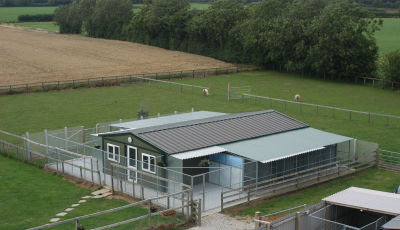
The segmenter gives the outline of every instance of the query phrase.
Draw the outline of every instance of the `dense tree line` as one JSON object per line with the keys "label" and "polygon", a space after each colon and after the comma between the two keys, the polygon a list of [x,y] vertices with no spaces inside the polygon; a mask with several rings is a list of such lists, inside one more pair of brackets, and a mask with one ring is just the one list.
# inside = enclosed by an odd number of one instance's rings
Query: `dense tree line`
{"label": "dense tree line", "polygon": [[25,14],[27,15],[22,15],[18,16],[18,21],[21,22],[46,22],[53,21],[54,15],[55,14],[41,14],[33,15]]}
{"label": "dense tree line", "polygon": [[143,9],[133,16],[129,0],[81,0],[70,5],[61,7],[56,11],[55,18],[60,27],[61,33],[77,33],[86,32],[89,36],[125,40],[177,50],[201,54],[232,62],[256,64],[267,68],[300,73],[314,74],[322,77],[349,78],[374,75],[376,71],[377,48],[373,35],[379,24],[367,10],[344,0],[333,1],[317,0],[266,0],[246,6],[235,0],[216,0],[208,10],[190,10],[189,0],[146,0]]}

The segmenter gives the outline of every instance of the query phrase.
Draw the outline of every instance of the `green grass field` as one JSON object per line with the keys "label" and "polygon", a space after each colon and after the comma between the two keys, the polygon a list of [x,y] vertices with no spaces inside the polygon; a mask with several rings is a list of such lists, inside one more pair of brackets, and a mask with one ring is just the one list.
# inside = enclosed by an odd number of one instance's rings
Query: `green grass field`
{"label": "green grass field", "polygon": [[375,36],[379,50],[380,53],[384,53],[400,49],[400,18],[384,18],[383,21],[383,26],[380,31],[377,31]]}
{"label": "green grass field", "polygon": [[[35,166],[28,165],[0,155],[0,229],[17,230],[33,227],[40,225],[47,224],[51,218],[55,218],[57,213],[63,212],[67,208],[81,200],[81,196],[89,195],[92,191],[78,186],[65,180],[60,176],[53,174],[43,172]],[[104,225],[113,223],[144,215],[148,213],[147,209],[138,206],[124,210],[83,220],[81,222],[85,227],[90,229]],[[129,204],[124,200],[100,198],[102,199],[88,199],[86,203],[83,203],[65,216],[60,218],[62,220],[97,212]],[[156,225],[160,223],[177,223],[177,216],[167,217],[152,217],[152,223]],[[144,220],[139,221],[134,224],[123,225],[119,228],[114,229],[142,229],[149,225],[147,223],[147,218]],[[53,229],[73,229],[74,223],[62,225]]]}
{"label": "green grass field", "polygon": [[22,26],[37,29],[42,29],[52,31],[59,32],[59,26],[57,25],[53,22],[24,22],[20,23],[15,23],[15,25],[20,26]]}
{"label": "green grass field", "polygon": [[320,202],[322,198],[326,197],[347,188],[352,186],[389,192],[393,192],[395,186],[399,184],[400,178],[400,173],[374,168],[373,168],[358,174],[334,180],[330,182],[314,187],[300,191],[284,196],[256,205],[249,207],[244,207],[236,212],[231,213],[232,215],[247,216],[254,216],[256,211],[260,211],[264,215],[298,206],[305,204],[312,205]]}
{"label": "green grass field", "polygon": [[3,107],[0,111],[0,129],[22,134],[28,131],[32,133],[45,130],[59,129],[65,126],[79,126],[94,127],[96,123],[135,118],[142,102],[149,103],[150,115],[173,113],[173,111],[188,111],[193,107],[197,110],[206,110],[232,113],[248,111],[262,110],[271,108],[285,113],[307,123],[316,128],[360,139],[379,143],[382,148],[400,152],[400,121],[392,119],[387,127],[385,119],[372,118],[369,125],[367,116],[353,115],[349,121],[349,114],[336,111],[334,118],[331,111],[320,109],[318,115],[314,108],[302,107],[301,113],[298,105],[292,105],[288,104],[285,111],[283,104],[273,103],[266,101],[259,101],[248,100],[243,103],[239,100],[227,102],[227,82],[235,86],[251,85],[253,94],[283,98],[292,100],[293,96],[298,92],[302,97],[302,101],[373,112],[386,113],[396,115],[400,115],[400,95],[396,92],[363,86],[304,78],[293,75],[274,72],[251,72],[222,76],[197,79],[185,79],[178,82],[191,83],[210,87],[211,96],[207,97],[202,96],[200,91],[192,95],[191,88],[185,89],[182,95],[178,89],[171,89],[166,85],[137,85],[122,87],[112,87],[46,92],[5,96],[0,96],[0,103]]}
{"label": "green grass field", "polygon": [[197,9],[201,10],[209,8],[211,4],[207,3],[191,3],[191,9]]}
{"label": "green grass field", "polygon": [[56,8],[57,7],[0,7],[0,23],[3,22],[16,22],[18,21],[18,17],[19,15],[30,14],[52,14]]}

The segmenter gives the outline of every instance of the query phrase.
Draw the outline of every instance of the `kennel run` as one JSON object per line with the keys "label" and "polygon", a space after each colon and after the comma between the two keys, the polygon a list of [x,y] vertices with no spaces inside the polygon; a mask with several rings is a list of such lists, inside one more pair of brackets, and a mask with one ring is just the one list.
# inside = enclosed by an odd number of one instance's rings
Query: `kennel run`
{"label": "kennel run", "polygon": [[[88,179],[100,184],[112,187],[116,190],[133,196],[147,199],[161,195],[179,192],[187,188],[193,188],[192,198],[196,200],[201,197],[204,211],[220,207],[221,192],[280,177],[286,175],[323,166],[331,167],[336,162],[349,162],[375,154],[378,147],[375,143],[369,143],[315,129],[306,124],[273,110],[261,111],[233,114],[205,111],[194,112],[192,108],[192,112],[128,121],[122,121],[99,125],[90,129],[79,128],[59,130],[29,135],[29,138],[48,146],[53,146],[73,152],[81,156],[64,159],[74,163],[69,166],[61,165],[59,160],[48,162],[47,166],[56,170],[62,167],[64,171],[75,176]],[[60,158],[59,153],[52,148],[41,149],[56,159]],[[89,173],[88,168],[96,170],[97,174]]]}

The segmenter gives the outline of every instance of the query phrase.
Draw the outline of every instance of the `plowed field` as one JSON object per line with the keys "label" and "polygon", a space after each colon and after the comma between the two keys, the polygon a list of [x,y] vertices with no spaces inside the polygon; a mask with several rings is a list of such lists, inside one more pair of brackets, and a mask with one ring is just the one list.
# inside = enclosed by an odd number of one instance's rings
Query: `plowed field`
{"label": "plowed field", "polygon": [[76,35],[66,35],[15,28],[8,26],[0,26],[0,85],[54,81],[61,80],[83,79],[87,78],[124,75],[130,74],[164,72],[197,69],[224,68],[232,65],[212,58],[180,52],[167,50],[155,47],[129,42],[110,40],[92,38]]}

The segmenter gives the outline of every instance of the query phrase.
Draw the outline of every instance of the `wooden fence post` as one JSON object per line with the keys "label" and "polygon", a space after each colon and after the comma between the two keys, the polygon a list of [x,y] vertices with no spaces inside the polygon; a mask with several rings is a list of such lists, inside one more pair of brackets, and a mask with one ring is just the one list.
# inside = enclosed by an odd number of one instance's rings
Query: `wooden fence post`
{"label": "wooden fence post", "polygon": [[[260,211],[256,211],[255,214],[254,220],[255,219],[256,220],[260,220],[261,211],[260,213]],[[254,228],[257,229],[260,227],[260,222],[255,221],[255,225]]]}
{"label": "wooden fence post", "polygon": [[231,97],[231,87],[229,81],[228,83],[228,101],[230,101]]}

